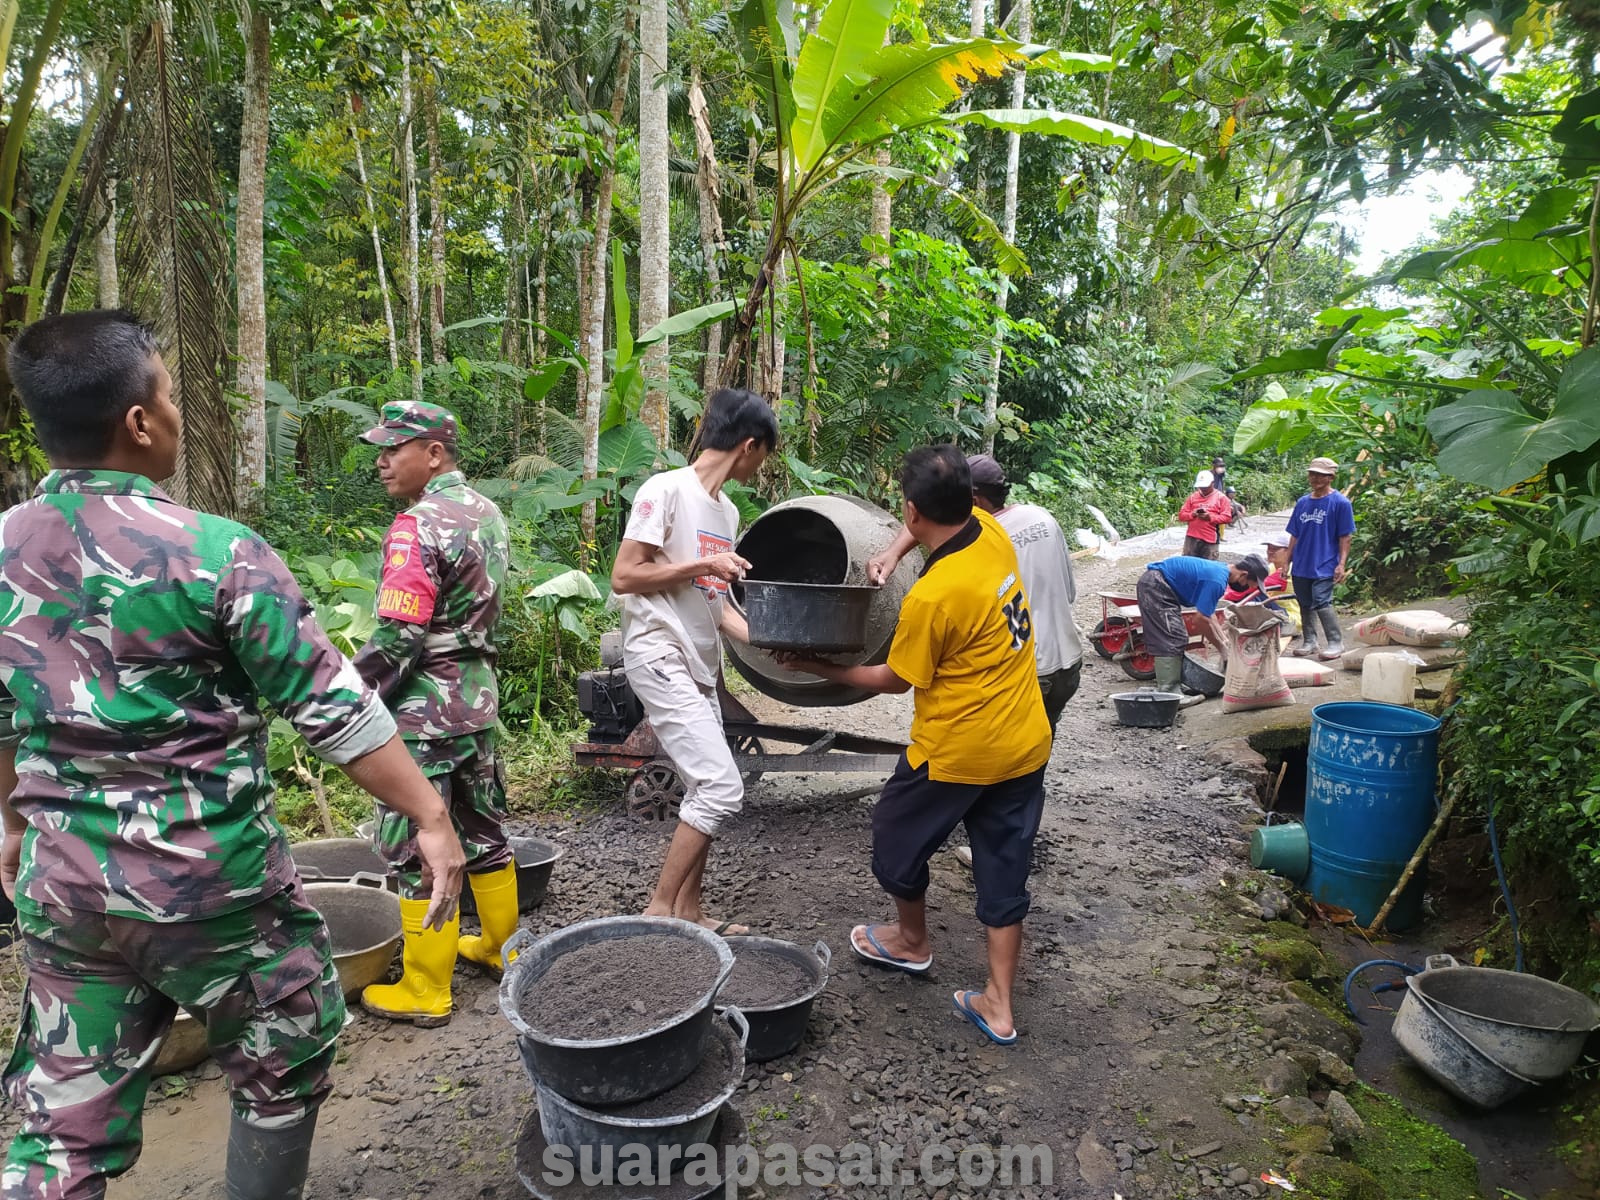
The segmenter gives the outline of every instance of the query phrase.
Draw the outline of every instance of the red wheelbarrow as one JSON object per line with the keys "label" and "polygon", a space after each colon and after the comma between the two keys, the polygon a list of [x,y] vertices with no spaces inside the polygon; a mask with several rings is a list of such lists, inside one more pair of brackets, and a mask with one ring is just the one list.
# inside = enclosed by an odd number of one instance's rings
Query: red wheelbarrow
{"label": "red wheelbarrow", "polygon": [[[1140,681],[1155,678],[1154,658],[1146,647],[1142,629],[1142,617],[1135,596],[1117,592],[1101,591],[1102,617],[1089,636],[1100,656],[1117,663],[1127,675]],[[1207,646],[1202,633],[1209,620],[1192,608],[1183,608],[1182,614],[1189,637],[1187,651],[1204,651]]]}

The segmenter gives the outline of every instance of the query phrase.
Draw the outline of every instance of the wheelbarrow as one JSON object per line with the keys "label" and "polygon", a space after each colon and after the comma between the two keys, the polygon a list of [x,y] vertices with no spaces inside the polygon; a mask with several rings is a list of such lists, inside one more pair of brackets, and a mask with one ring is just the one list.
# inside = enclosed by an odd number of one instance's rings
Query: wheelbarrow
{"label": "wheelbarrow", "polygon": [[[1120,592],[1101,591],[1102,617],[1088,636],[1101,657],[1117,663],[1128,676],[1137,680],[1149,680],[1155,677],[1154,657],[1146,647],[1142,627],[1142,617],[1135,596]],[[1208,644],[1202,634],[1209,620],[1192,608],[1184,608],[1181,613],[1190,639],[1185,650],[1203,652]]]}

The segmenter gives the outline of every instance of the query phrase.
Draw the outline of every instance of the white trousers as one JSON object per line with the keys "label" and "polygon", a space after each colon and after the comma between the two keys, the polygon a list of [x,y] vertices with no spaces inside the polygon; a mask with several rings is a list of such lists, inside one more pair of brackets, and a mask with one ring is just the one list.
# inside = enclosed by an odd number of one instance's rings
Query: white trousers
{"label": "white trousers", "polygon": [[744,784],[724,735],[716,688],[702,686],[691,676],[683,654],[674,652],[641,665],[627,664],[624,670],[633,691],[642,703],[663,751],[670,757],[686,788],[679,814],[681,820],[706,836],[715,836],[724,820],[742,809]]}

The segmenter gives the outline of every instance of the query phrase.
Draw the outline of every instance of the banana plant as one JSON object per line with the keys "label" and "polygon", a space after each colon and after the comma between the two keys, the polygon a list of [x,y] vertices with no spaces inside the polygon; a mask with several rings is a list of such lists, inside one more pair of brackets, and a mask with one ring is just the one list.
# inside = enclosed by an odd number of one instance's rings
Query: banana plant
{"label": "banana plant", "polygon": [[1014,276],[1027,268],[992,220],[965,197],[922,175],[873,162],[875,149],[894,136],[927,126],[972,124],[1009,131],[1049,134],[1122,150],[1128,157],[1170,167],[1196,168],[1199,158],[1178,146],[1122,126],[1084,115],[1041,110],[998,109],[949,112],[969,83],[1000,76],[1007,68],[1040,69],[1066,74],[1110,71],[1114,63],[1105,55],[1064,52],[1002,38],[885,44],[896,0],[829,0],[815,31],[799,41],[790,0],[747,0],[740,16],[745,62],[765,103],[767,120],[776,137],[776,190],[769,237],[761,265],[735,323],[720,382],[734,384],[747,374],[751,336],[764,305],[770,303],[781,259],[788,254],[800,283],[802,310],[806,301],[794,231],[804,209],[830,186],[848,177],[873,174],[897,180],[914,179],[945,191],[969,233],[990,245],[1000,266]]}

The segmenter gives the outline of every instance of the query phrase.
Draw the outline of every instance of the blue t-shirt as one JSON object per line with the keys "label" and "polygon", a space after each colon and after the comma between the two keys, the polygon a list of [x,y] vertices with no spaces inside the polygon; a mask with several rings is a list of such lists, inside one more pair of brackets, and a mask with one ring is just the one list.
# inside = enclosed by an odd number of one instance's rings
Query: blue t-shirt
{"label": "blue t-shirt", "polygon": [[1355,524],[1351,502],[1338,491],[1331,491],[1319,500],[1308,494],[1299,499],[1287,524],[1287,531],[1298,540],[1293,551],[1292,570],[1296,577],[1315,579],[1332,578],[1339,560],[1339,540],[1354,533]]}
{"label": "blue t-shirt", "polygon": [[1193,607],[1202,615],[1211,616],[1228,585],[1230,568],[1226,563],[1186,556],[1175,556],[1146,565],[1159,571],[1185,606]]}

